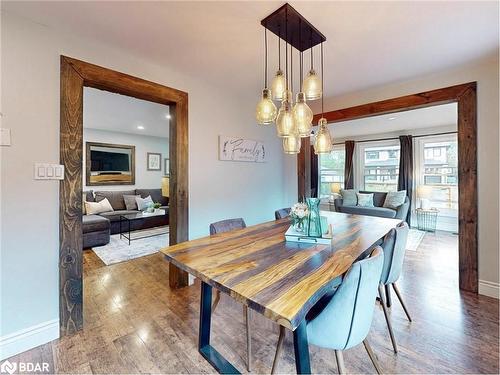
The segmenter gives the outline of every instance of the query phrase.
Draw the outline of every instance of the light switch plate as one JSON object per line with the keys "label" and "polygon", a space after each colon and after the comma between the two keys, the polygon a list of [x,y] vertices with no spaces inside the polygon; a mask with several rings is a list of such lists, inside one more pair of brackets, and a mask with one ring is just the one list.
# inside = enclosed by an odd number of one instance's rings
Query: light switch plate
{"label": "light switch plate", "polygon": [[7,128],[0,128],[0,146],[11,146],[11,129]]}
{"label": "light switch plate", "polygon": [[64,180],[64,165],[45,163],[34,163],[34,180]]}

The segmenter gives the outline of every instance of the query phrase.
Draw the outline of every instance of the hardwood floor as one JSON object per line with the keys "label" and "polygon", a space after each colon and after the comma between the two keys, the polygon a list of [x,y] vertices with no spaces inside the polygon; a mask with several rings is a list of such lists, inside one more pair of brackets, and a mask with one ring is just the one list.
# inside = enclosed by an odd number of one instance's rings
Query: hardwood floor
{"label": "hardwood floor", "polygon": [[[174,291],[168,287],[168,263],[158,254],[106,267],[90,250],[84,256],[84,329],[77,334],[57,340],[11,358],[10,361],[45,362],[50,363],[50,372],[61,373],[212,373],[216,371],[197,352],[199,296],[199,284]],[[445,233],[427,234],[417,251],[407,251],[403,275],[398,284],[413,319],[412,323],[408,322],[394,294],[390,313],[399,349],[397,356],[393,352],[381,308],[377,305],[371,331],[368,338],[384,372],[391,373],[499,373],[499,339],[498,300],[458,291],[458,267],[457,236]],[[213,345],[241,371],[245,371],[245,328],[240,306],[224,294],[213,318]],[[253,373],[269,373],[278,336],[278,328],[258,314],[252,311]],[[373,373],[374,369],[362,345],[344,352],[344,360],[348,373]],[[337,368],[333,351],[310,347],[312,370],[317,373],[337,373]],[[286,336],[278,369],[278,373],[295,373],[293,348],[291,335]]]}

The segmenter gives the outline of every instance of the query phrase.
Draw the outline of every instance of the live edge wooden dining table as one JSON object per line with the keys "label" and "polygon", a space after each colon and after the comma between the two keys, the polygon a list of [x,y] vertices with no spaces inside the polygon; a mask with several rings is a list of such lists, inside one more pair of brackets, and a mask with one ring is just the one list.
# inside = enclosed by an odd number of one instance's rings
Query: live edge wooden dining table
{"label": "live edge wooden dining table", "polygon": [[311,373],[305,318],[310,308],[336,283],[355,261],[368,255],[371,249],[393,228],[399,224],[401,220],[347,214],[332,212],[321,212],[322,216],[326,216],[333,229],[332,241],[329,245],[309,243],[286,242],[284,234],[290,225],[289,219],[283,219],[248,227],[244,229],[214,235],[177,244],[161,250],[170,262],[201,280],[201,299],[198,350],[219,373],[240,373],[237,369],[210,345],[212,287],[217,289],[252,309],[281,325],[293,331],[295,356],[297,373]]}

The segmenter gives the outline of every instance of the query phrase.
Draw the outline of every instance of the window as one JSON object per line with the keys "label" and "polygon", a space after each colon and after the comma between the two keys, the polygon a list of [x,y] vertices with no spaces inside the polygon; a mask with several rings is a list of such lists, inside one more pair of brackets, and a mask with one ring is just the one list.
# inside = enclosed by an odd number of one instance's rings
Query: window
{"label": "window", "polygon": [[360,144],[358,162],[358,169],[360,172],[357,185],[363,190],[372,191],[397,191],[399,167],[399,158],[400,150],[399,141],[388,143],[373,142]]}
{"label": "window", "polygon": [[335,146],[330,154],[321,154],[318,161],[319,187],[319,198],[323,198],[330,197],[331,193],[331,189],[330,187],[332,182],[340,182],[343,189],[344,185],[345,154],[345,149],[343,145]]}
{"label": "window", "polygon": [[428,205],[439,210],[437,225],[438,229],[454,231],[458,230],[458,157],[457,155],[458,147],[456,135],[448,135],[444,136],[425,137],[418,140],[418,146],[415,151],[417,192],[419,186],[425,186],[430,187],[425,197],[416,196],[417,200],[416,207],[418,207],[422,198],[429,200]]}

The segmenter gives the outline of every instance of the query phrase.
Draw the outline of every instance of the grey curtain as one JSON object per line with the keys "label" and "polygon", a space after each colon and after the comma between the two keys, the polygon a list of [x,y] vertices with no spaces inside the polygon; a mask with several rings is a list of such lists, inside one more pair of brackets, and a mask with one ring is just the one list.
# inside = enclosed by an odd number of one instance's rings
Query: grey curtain
{"label": "grey curtain", "polygon": [[354,178],[353,161],[353,157],[355,145],[355,141],[349,140],[345,142],[345,160],[344,183],[344,189],[354,189]]}
{"label": "grey curtain", "polygon": [[408,224],[410,224],[412,201],[413,177],[413,144],[411,135],[404,135],[399,137],[400,143],[400,160],[399,169],[398,186],[398,190],[407,190],[407,195],[410,201],[410,205],[407,216],[406,220]]}

